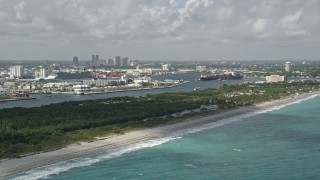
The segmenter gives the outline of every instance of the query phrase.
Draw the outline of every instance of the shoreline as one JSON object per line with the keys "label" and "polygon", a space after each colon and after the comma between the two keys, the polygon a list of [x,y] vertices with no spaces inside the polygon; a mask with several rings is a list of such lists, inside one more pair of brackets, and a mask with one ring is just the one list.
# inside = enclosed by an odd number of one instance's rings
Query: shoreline
{"label": "shoreline", "polygon": [[0,102],[5,102],[18,101],[31,100],[36,99],[38,98],[30,97],[28,98],[20,98],[6,99],[0,99]]}
{"label": "shoreline", "polygon": [[[125,92],[136,91],[149,90],[160,89],[171,88],[185,84],[189,82],[190,81],[183,81],[183,82],[175,84],[168,86],[160,86],[150,87],[142,88],[144,87],[134,88],[124,89],[103,91],[104,92],[99,91],[95,92],[91,92],[83,95],[88,95],[103,94],[110,93]],[[32,92],[29,94],[59,94],[74,95],[78,95],[73,92],[51,92],[47,93],[39,92]]]}
{"label": "shoreline", "polygon": [[80,157],[83,157],[99,153],[105,151],[123,147],[149,140],[165,137],[175,132],[201,126],[229,118],[235,118],[239,116],[256,112],[263,112],[284,106],[310,98],[315,95],[319,95],[319,92],[313,92],[309,93],[305,93],[298,95],[293,95],[286,98],[264,102],[253,106],[241,107],[217,114],[193,118],[187,119],[183,122],[146,129],[134,131],[121,135],[107,137],[104,139],[91,142],[84,142],[77,144],[70,145],[64,148],[23,157],[16,159],[5,159],[0,161],[0,178],[3,178],[31,170],[36,168],[72,159]]}

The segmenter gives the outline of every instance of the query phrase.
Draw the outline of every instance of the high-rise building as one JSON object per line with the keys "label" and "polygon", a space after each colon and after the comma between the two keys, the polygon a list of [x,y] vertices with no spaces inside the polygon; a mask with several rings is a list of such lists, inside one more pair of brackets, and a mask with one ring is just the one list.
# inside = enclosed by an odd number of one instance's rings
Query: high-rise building
{"label": "high-rise building", "polygon": [[96,61],[95,60],[95,55],[92,55],[92,62]]}
{"label": "high-rise building", "polygon": [[99,61],[99,55],[92,55],[92,59],[91,64],[92,66],[96,66],[97,64],[98,59]]}
{"label": "high-rise building", "polygon": [[113,66],[114,64],[114,60],[112,59],[108,59],[107,64],[109,66]]}
{"label": "high-rise building", "polygon": [[78,58],[79,57],[75,56],[73,58],[73,63],[76,67],[77,66],[79,65]]}
{"label": "high-rise building", "polygon": [[128,66],[129,64],[129,62],[128,57],[124,57],[122,60],[120,65],[123,66]]}
{"label": "high-rise building", "polygon": [[290,72],[291,70],[291,62],[286,62],[285,64],[285,68],[284,66],[286,72]]}
{"label": "high-rise building", "polygon": [[114,60],[114,64],[113,62],[114,66],[120,66],[121,62],[121,57],[119,56],[115,56]]}
{"label": "high-rise building", "polygon": [[95,65],[95,55],[92,55],[91,65]]}
{"label": "high-rise building", "polygon": [[39,77],[41,78],[45,78],[47,73],[46,69],[47,68],[41,67],[39,71]]}
{"label": "high-rise building", "polygon": [[14,66],[10,67],[10,76],[11,78],[22,77],[24,74],[24,70],[23,66],[19,65]]}

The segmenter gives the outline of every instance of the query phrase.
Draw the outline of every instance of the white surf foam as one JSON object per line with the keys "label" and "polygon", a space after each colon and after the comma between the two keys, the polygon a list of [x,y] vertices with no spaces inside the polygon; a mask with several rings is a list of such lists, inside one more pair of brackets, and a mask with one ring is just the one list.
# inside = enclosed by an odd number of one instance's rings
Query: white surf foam
{"label": "white surf foam", "polygon": [[224,120],[214,122],[196,127],[194,127],[182,130],[178,132],[174,133],[174,135],[178,136],[182,136],[187,134],[191,134],[206,130],[211,129],[224,125],[228,124],[245,119],[246,119],[253,116],[261,114],[278,110],[291,105],[300,103],[317,97],[320,94],[315,94],[305,98],[292,102],[285,104],[273,107],[263,110],[247,113],[245,114],[232,117],[223,119]]}
{"label": "white surf foam", "polygon": [[50,176],[62,173],[70,170],[74,168],[81,167],[89,166],[96,163],[100,162],[104,160],[120,157],[125,154],[135,151],[140,150],[145,148],[154,147],[173,140],[181,138],[182,137],[164,137],[166,138],[161,138],[131,145],[125,147],[112,150],[108,151],[107,154],[94,157],[88,157],[78,158],[61,162],[46,166],[37,168],[27,172],[23,173],[20,176],[12,178],[15,180],[33,180],[50,178]]}
{"label": "white surf foam", "polygon": [[281,109],[290,105],[301,103],[301,102],[312,99],[318,96],[318,94],[316,94],[287,104],[281,105],[264,110],[253,112],[241,115],[234,117],[227,118],[223,120],[207,124],[199,127],[186,129],[172,134],[168,137],[152,140],[135,144],[109,151],[104,155],[98,156],[96,157],[78,158],[42,167],[37,168],[33,170],[26,172],[17,177],[12,179],[19,180],[32,180],[49,178],[53,175],[68,171],[74,168],[87,166],[109,159],[116,158],[128,153],[146,148],[157,146],[167,142],[181,138],[181,136],[188,134],[195,133],[209,129],[215,128],[224,125],[229,124],[233,122],[242,120],[252,116]]}
{"label": "white surf foam", "polygon": [[292,102],[277,106],[264,110],[258,111],[255,113],[260,114],[273,111],[278,110],[291,105],[298,104],[305,101],[315,98],[319,96],[319,94],[316,94],[309,96],[305,98],[300,99],[296,101]]}
{"label": "white surf foam", "polygon": [[240,152],[242,150],[240,149],[234,149],[232,150]]}
{"label": "white surf foam", "polygon": [[256,115],[256,113],[246,113],[248,114],[239,115],[234,117],[226,118],[225,119],[210,123],[206,124],[196,127],[194,127],[182,130],[177,132],[172,135],[174,136],[181,136],[189,134],[191,134],[214,128],[225,125],[238,121],[245,119],[252,116]]}
{"label": "white surf foam", "polygon": [[78,158],[76,159],[70,160],[62,162],[61,162],[47,166],[38,168],[35,169],[27,172],[20,176],[13,178],[15,180],[30,180],[45,179],[50,177],[50,175],[59,174],[59,173],[67,171],[73,168],[78,167],[88,166],[98,162],[100,161],[98,159],[88,158]]}
{"label": "white surf foam", "polygon": [[186,167],[196,168],[198,167],[192,164],[182,164]]}
{"label": "white surf foam", "polygon": [[119,157],[123,155],[128,153],[146,148],[153,147],[157,146],[162,144],[173,140],[179,139],[182,137],[167,137],[158,139],[152,140],[150,140],[146,142],[143,142],[131,145],[124,148],[120,148],[113,150],[112,151],[112,152],[105,155],[99,157],[99,159],[104,160]]}

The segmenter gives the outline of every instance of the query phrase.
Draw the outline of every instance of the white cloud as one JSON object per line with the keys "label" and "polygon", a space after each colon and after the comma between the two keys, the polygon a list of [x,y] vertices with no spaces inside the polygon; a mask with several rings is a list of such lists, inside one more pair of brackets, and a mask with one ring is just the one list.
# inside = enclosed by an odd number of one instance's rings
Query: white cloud
{"label": "white cloud", "polygon": [[261,33],[265,31],[267,27],[268,23],[268,20],[266,19],[259,19],[261,18],[257,19],[253,25],[254,32],[259,33]]}
{"label": "white cloud", "polygon": [[27,23],[32,21],[32,17],[30,16],[28,16],[23,12],[26,5],[25,1],[22,1],[20,2],[14,7],[16,19],[21,22],[25,22]]}
{"label": "white cloud", "polygon": [[300,36],[307,35],[307,31],[305,30],[298,30],[294,31],[285,31],[285,35],[288,36]]}
{"label": "white cloud", "polygon": [[229,20],[233,18],[234,12],[234,8],[232,7],[219,7],[216,13],[217,19],[223,21]]}
{"label": "white cloud", "polygon": [[281,19],[281,22],[286,24],[293,23],[297,23],[299,21],[302,14],[302,12],[296,12],[293,14],[287,15]]}
{"label": "white cloud", "polygon": [[[197,10],[201,11],[204,8],[210,6],[208,5],[212,4],[212,1],[208,0],[188,0],[185,4],[185,6],[184,7],[177,10],[178,15],[177,19],[174,20],[171,27],[171,31],[173,31],[183,25],[188,19],[189,18],[194,15]],[[202,6],[203,8],[201,8]]]}
{"label": "white cloud", "polygon": [[[95,0],[0,0],[0,47],[4,52],[2,56],[9,57],[13,55],[10,44],[16,44],[23,49],[30,49],[30,54],[24,54],[31,58],[36,54],[43,56],[52,51],[51,45],[57,43],[56,54],[72,56],[77,49],[81,49],[81,53],[90,55],[93,48],[97,51],[120,52],[131,52],[140,57],[149,57],[165,48],[159,47],[167,47],[167,51],[159,52],[159,56],[165,55],[164,59],[176,56],[175,48],[184,48],[185,57],[190,57],[192,52],[198,51],[201,56],[210,57],[211,53],[203,53],[202,48],[206,49],[215,48],[226,45],[243,48],[243,44],[262,48],[284,44],[289,44],[294,42],[308,44],[317,44],[320,40],[319,32],[320,24],[320,1],[316,0],[303,1],[299,0],[286,1],[272,0],[262,0],[258,1],[252,0],[245,1],[229,0],[151,0],[111,0],[105,1]],[[33,46],[37,46],[40,42],[42,50],[40,54],[31,50]],[[74,47],[74,51],[70,52],[65,48],[58,48],[63,46]],[[223,57],[223,50],[213,54]],[[143,53],[136,49],[135,51],[129,48],[145,49]]]}

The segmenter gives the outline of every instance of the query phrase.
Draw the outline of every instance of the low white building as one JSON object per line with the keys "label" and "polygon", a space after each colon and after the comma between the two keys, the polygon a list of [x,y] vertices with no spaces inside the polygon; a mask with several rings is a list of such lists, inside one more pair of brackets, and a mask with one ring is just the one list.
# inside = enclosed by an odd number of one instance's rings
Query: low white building
{"label": "low white building", "polygon": [[91,91],[91,87],[88,85],[75,85],[74,84],[73,89],[76,95],[77,94],[85,94],[90,92]]}
{"label": "low white building", "polygon": [[56,82],[52,83],[47,83],[43,85],[43,87],[48,88],[56,87],[60,88],[61,87],[65,87],[75,85],[80,83],[78,82]]}
{"label": "low white building", "polygon": [[4,82],[3,85],[5,88],[16,88],[18,86],[18,82],[8,81],[6,82]]}
{"label": "low white building", "polygon": [[141,69],[137,68],[138,69],[128,69],[127,72],[128,75],[138,76],[143,75],[147,75],[158,74],[164,72],[162,69],[149,68],[145,69]]}
{"label": "low white building", "polygon": [[124,75],[120,77],[108,77],[104,79],[97,79],[83,80],[83,85],[94,86],[104,87],[105,86],[111,86],[124,85],[128,84],[128,79],[127,75]]}
{"label": "low white building", "polygon": [[162,66],[162,70],[165,71],[171,71],[171,65],[169,64],[163,64]]}
{"label": "low white building", "polygon": [[286,77],[285,76],[275,75],[269,75],[271,76],[266,76],[266,81],[267,83],[276,82],[282,82],[286,81]]}
{"label": "low white building", "polygon": [[206,66],[196,66],[196,72],[202,72],[206,71]]}
{"label": "low white building", "polygon": [[151,77],[143,77],[139,78],[135,78],[134,80],[134,83],[139,84],[145,83],[149,83],[153,80],[152,79]]}

